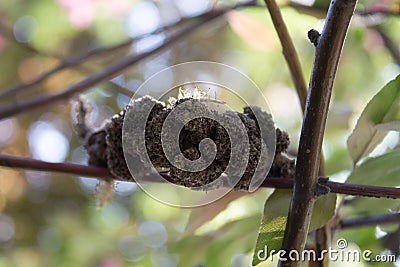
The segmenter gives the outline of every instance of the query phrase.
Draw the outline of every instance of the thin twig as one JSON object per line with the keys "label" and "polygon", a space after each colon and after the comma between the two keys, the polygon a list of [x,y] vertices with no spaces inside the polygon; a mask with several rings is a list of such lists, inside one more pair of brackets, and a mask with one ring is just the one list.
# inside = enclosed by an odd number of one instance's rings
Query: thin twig
{"label": "thin twig", "polygon": [[[113,176],[108,169],[97,167],[77,164],[75,163],[52,163],[34,159],[0,154],[0,166],[40,171],[72,174],[75,175],[87,177],[94,177],[107,180],[118,180],[118,178]],[[323,178],[321,178],[326,186],[329,187],[332,193],[337,193],[356,196],[394,198],[400,198],[400,188],[394,188],[341,183],[327,181]],[[271,177],[267,177],[263,182],[262,187],[275,188],[280,188],[293,189],[293,178]],[[169,181],[171,177],[166,173],[160,173],[165,179]],[[146,179],[150,179],[147,176]]]}
{"label": "thin twig", "polygon": [[39,171],[74,174],[75,175],[87,177],[96,177],[101,179],[111,180],[116,178],[110,173],[108,169],[104,168],[98,167],[66,162],[62,163],[57,163],[47,162],[30,158],[26,158],[6,155],[0,155],[0,166],[25,169]]}
{"label": "thin twig", "polygon": [[340,229],[347,229],[374,226],[386,224],[399,224],[400,222],[400,213],[393,213],[391,214],[385,214],[370,216],[358,218],[342,220],[338,223],[337,228]]}
{"label": "thin twig", "polygon": [[[321,19],[324,19],[328,8],[321,5],[306,5],[292,1],[286,1],[278,5],[282,8],[290,7],[294,9],[301,13]],[[356,16],[365,17],[377,15],[386,16],[400,16],[400,12],[393,9],[387,7],[382,8],[374,8],[366,10],[355,10],[354,15]],[[264,8],[265,6],[259,3],[254,5],[255,8]]]}
{"label": "thin twig", "polygon": [[2,119],[19,114],[20,113],[52,103],[66,99],[91,87],[105,80],[113,77],[125,69],[142,60],[159,52],[171,44],[179,40],[188,35],[198,28],[211,21],[223,15],[230,10],[241,7],[253,5],[254,1],[241,3],[235,6],[219,10],[214,10],[207,16],[205,16],[183,29],[173,34],[167,38],[159,45],[141,54],[129,56],[118,61],[106,68],[98,72],[92,74],[85,79],[72,85],[63,91],[57,94],[43,96],[39,96],[23,101],[11,105],[0,109],[0,119]]}
{"label": "thin twig", "polygon": [[0,99],[12,96],[23,90],[34,87],[38,85],[53,75],[65,69],[74,67],[81,64],[95,56],[99,56],[111,53],[132,45],[132,43],[152,35],[157,34],[170,29],[177,27],[190,20],[194,20],[202,17],[209,16],[212,11],[209,11],[194,17],[183,18],[176,22],[171,23],[160,27],[148,33],[142,34],[134,38],[131,38],[120,43],[116,45],[108,47],[102,47],[94,49],[90,51],[71,58],[63,60],[60,64],[53,68],[45,72],[37,77],[32,81],[28,83],[19,83],[0,90]]}
{"label": "thin twig", "polygon": [[[289,1],[282,5],[282,7],[290,7],[298,11],[298,12],[306,14],[317,18],[321,18],[322,19],[326,13],[327,9],[320,5],[311,5],[313,6],[305,5],[291,1]],[[398,11],[392,10],[387,7],[383,7],[385,8],[373,8],[366,10],[356,10],[355,13],[356,16],[365,17],[377,15],[386,16],[399,16],[400,12]]]}
{"label": "thin twig", "polygon": [[382,40],[384,45],[389,52],[393,59],[396,64],[400,66],[400,52],[398,47],[397,44],[394,43],[389,36],[379,24],[378,26],[374,27],[372,27],[380,36]]}
{"label": "thin twig", "polygon": [[290,73],[299,98],[302,110],[303,112],[305,109],[307,94],[307,88],[302,71],[299,59],[295,48],[286,26],[284,22],[279,8],[275,0],[265,0],[265,3],[268,9],[273,23],[281,43],[285,59],[289,68]]}
{"label": "thin twig", "polygon": [[[301,132],[296,168],[296,176],[294,182],[294,186],[293,195],[288,215],[287,224],[282,245],[282,249],[286,251],[290,251],[294,250],[301,254],[307,237],[312,211],[317,196],[318,174],[322,144],[326,121],[335,76],[344,41],[350,21],[354,11],[356,0],[337,0],[331,2],[323,30],[316,49],[312,73],[311,76],[306,109]],[[299,266],[300,262],[288,260],[287,262],[280,261],[280,266]]]}
{"label": "thin twig", "polygon": [[362,16],[380,15],[391,16],[399,16],[400,14],[400,12],[398,11],[391,10],[387,8],[375,8],[373,9],[364,11],[360,11],[356,12],[357,15]]}

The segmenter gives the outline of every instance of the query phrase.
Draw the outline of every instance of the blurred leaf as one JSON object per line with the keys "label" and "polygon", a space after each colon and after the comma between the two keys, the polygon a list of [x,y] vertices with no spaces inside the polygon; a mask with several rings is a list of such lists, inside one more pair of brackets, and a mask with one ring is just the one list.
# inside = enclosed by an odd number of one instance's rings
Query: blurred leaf
{"label": "blurred leaf", "polygon": [[396,120],[400,118],[400,111],[399,107],[400,99],[400,75],[384,86],[382,90],[372,98],[372,99],[367,105],[360,117],[355,128],[347,141],[349,153],[355,164],[362,158],[368,155],[383,139],[388,132],[377,129],[376,125]]}
{"label": "blurred leaf", "polygon": [[250,251],[253,248],[257,233],[257,227],[261,216],[256,215],[228,223],[216,231],[199,236],[188,236],[177,242],[170,245],[169,253],[178,253],[180,260],[178,266],[186,267],[189,266],[193,266],[203,261],[203,255],[205,266],[230,266],[230,261],[228,260],[238,253],[242,253]]}
{"label": "blurred leaf", "polygon": [[315,204],[314,205],[313,212],[310,224],[310,228],[309,230],[310,232],[322,227],[324,225],[331,219],[335,212],[337,195],[332,193],[326,195],[324,195],[318,198]]}
{"label": "blurred leaf", "polygon": [[332,238],[332,240],[336,240],[340,238],[344,238],[349,241],[353,242],[359,246],[361,250],[369,250],[379,252],[377,251],[382,251],[382,247],[381,246],[377,240],[375,227],[362,227],[364,228],[348,230],[344,230],[337,232],[337,238]]}
{"label": "blurred leaf", "polygon": [[342,207],[341,214],[345,214],[344,217],[350,217],[348,216],[355,217],[365,216],[378,215],[387,212],[400,209],[400,204],[398,199],[378,198],[365,198],[362,197],[358,198],[352,199],[351,203],[344,206],[345,210]]}
{"label": "blurred leaf", "polygon": [[367,160],[359,166],[355,168],[347,180],[348,183],[363,184],[379,186],[400,186],[400,167],[399,163],[400,155],[400,150],[396,150],[375,158],[371,158]]}
{"label": "blurred leaf", "polygon": [[[292,190],[282,189],[278,189],[268,198],[265,204],[264,215],[261,224],[253,258],[253,267],[262,261],[257,256],[265,257],[263,256],[269,256],[269,252],[273,250],[278,251],[281,249],[286,223],[288,211],[292,194]],[[319,198],[314,206],[309,230],[310,232],[323,226],[334,214],[336,203],[336,194],[329,194]],[[259,251],[263,251],[268,254],[257,255]],[[268,252],[264,249],[267,248]]]}
{"label": "blurred leaf", "polygon": [[302,14],[304,14],[315,17],[319,19],[324,19],[326,16],[326,11],[328,7],[326,2],[321,5],[315,5],[317,1],[316,2],[315,1],[313,6],[307,6],[303,4],[297,3],[293,1],[291,1],[287,4],[298,12]]}
{"label": "blurred leaf", "polygon": [[385,123],[377,124],[376,127],[378,130],[391,131],[400,131],[400,120],[395,120]]}
{"label": "blurred leaf", "polygon": [[[379,229],[384,232],[388,233],[392,233],[396,231],[397,229],[398,231],[399,225],[397,224],[389,224],[381,223],[383,224],[379,224]],[[388,214],[392,214],[395,212],[391,212]]]}
{"label": "blurred leaf", "polygon": [[182,236],[187,236],[192,234],[200,227],[204,224],[211,220],[227,207],[231,202],[243,196],[247,195],[249,194],[245,192],[231,191],[223,197],[214,202],[210,204],[195,208],[191,211],[189,219],[185,230]]}
{"label": "blurred leaf", "polygon": [[193,236],[188,236],[175,243],[170,245],[169,253],[175,253],[179,255],[179,260],[178,267],[182,266],[183,267],[191,266],[195,266],[202,261],[203,256],[209,244],[216,236],[211,235]]}
{"label": "blurred leaf", "polygon": [[240,220],[230,226],[228,231],[225,234],[214,239],[210,245],[209,245],[205,254],[205,258],[204,265],[209,266],[227,267],[231,266],[231,258],[236,254],[249,252],[253,249],[254,245],[257,235],[257,228],[259,224],[260,218],[259,216],[253,216]]}
{"label": "blurred leaf", "polygon": [[330,154],[328,159],[328,156],[325,161],[325,170],[327,175],[329,176],[340,172],[344,170],[348,170],[352,168],[352,164],[348,154],[348,152],[345,146],[341,147],[337,146]]}
{"label": "blurred leaf", "polygon": [[251,46],[256,49],[263,51],[268,51],[276,47],[277,43],[273,34],[271,30],[262,22],[254,18],[244,14],[237,11],[230,11],[227,16],[229,24],[234,32],[244,41]]}

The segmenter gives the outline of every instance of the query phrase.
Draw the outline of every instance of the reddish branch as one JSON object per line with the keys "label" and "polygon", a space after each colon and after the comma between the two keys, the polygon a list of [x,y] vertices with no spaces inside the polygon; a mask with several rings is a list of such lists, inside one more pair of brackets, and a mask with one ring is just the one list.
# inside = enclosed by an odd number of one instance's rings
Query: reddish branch
{"label": "reddish branch", "polygon": [[[94,177],[106,180],[119,180],[111,174],[106,168],[101,168],[92,166],[82,165],[74,163],[52,163],[34,159],[5,155],[0,155],[0,166],[33,170],[40,171],[64,173],[87,177]],[[326,178],[321,178],[321,183],[330,188],[331,192],[349,195],[371,197],[400,198],[400,188],[394,188],[375,186],[373,186],[341,183],[326,181]],[[291,189],[293,186],[293,178],[287,178],[267,177],[261,187],[278,188],[284,188]],[[166,180],[170,180],[168,174],[164,173],[160,173]]]}
{"label": "reddish branch", "polygon": [[[329,105],[335,76],[344,41],[350,21],[354,11],[356,0],[337,0],[331,2],[323,30],[317,44],[312,72],[311,76],[306,109],[300,138],[298,155],[297,160],[293,194],[289,211],[282,249],[288,251],[294,250],[301,254],[304,248],[308,232],[313,207],[318,194],[318,175],[322,144]],[[300,262],[290,261],[280,262],[280,266],[299,266]]]}
{"label": "reddish branch", "polygon": [[13,168],[18,168],[39,171],[52,172],[73,174],[75,175],[87,177],[96,177],[102,179],[115,179],[115,177],[105,168],[84,165],[73,163],[54,163],[28,158],[4,155],[0,155],[0,166],[3,166]]}

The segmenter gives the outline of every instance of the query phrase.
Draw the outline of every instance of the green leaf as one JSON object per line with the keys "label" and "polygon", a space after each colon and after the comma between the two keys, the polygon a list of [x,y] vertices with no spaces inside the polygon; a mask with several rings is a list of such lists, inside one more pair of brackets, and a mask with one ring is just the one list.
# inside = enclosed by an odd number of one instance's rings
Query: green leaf
{"label": "green leaf", "polygon": [[400,186],[400,150],[395,150],[386,154],[373,158],[368,159],[359,166],[355,168],[347,180],[348,183],[362,184],[380,186],[387,186],[391,187]]}
{"label": "green leaf", "polygon": [[[272,250],[278,251],[281,249],[286,223],[288,211],[292,194],[292,190],[282,189],[277,189],[267,200],[265,204],[264,213],[261,224],[253,257],[253,266],[254,266],[267,259],[270,255],[269,255]],[[329,194],[319,198],[315,203],[309,231],[312,231],[321,227],[333,216],[336,204],[336,194]]]}
{"label": "green leaf", "polygon": [[331,219],[335,212],[337,195],[333,193],[331,193],[326,195],[320,196],[317,200],[314,205],[312,217],[311,219],[309,232],[313,231],[323,226]]}
{"label": "green leaf", "polygon": [[281,247],[283,239],[290,200],[292,195],[291,190],[282,189],[278,189],[268,198],[265,204],[264,211],[264,215],[262,219],[258,237],[255,249],[253,256],[253,266],[257,265],[257,264],[266,259],[264,255],[267,254],[268,257],[269,251],[273,250],[278,251]]}
{"label": "green leaf", "polygon": [[354,165],[362,158],[368,155],[383,139],[387,135],[387,130],[376,127],[376,125],[400,119],[400,75],[383,87],[372,99],[367,105],[360,117],[355,128],[347,141],[348,148],[351,158],[353,159]]}

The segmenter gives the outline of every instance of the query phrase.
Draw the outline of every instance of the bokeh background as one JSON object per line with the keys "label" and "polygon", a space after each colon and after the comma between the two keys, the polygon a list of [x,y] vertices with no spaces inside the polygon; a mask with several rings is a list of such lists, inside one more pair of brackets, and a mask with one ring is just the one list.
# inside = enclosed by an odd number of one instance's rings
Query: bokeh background
{"label": "bokeh background", "polygon": [[[187,237],[182,237],[191,210],[171,207],[158,202],[144,193],[134,183],[116,182],[112,200],[100,208],[97,203],[100,182],[96,178],[20,170],[0,167],[0,267],[78,266],[118,267],[123,266],[249,266],[265,199],[271,190],[264,189],[250,196],[243,197],[233,202],[214,219]],[[158,0],[150,1],[128,0],[56,0],[14,1],[0,0],[0,93],[19,83],[30,83],[46,71],[61,63],[70,61],[97,48],[114,46],[185,18],[197,16],[214,8],[226,7],[239,2],[232,0],[209,1],[203,0]],[[289,132],[292,142],[289,153],[295,157],[301,124],[300,105],[281,51],[281,47],[265,7],[261,1],[259,6],[236,10],[204,26],[160,52],[132,66],[111,80],[97,85],[83,93],[94,108],[88,121],[92,127],[100,127],[105,121],[124,107],[140,84],[156,72],[174,64],[196,60],[216,61],[230,65],[247,74],[262,90],[269,104],[277,126]],[[400,33],[399,2],[395,0],[360,0],[346,41],[335,84],[324,144],[327,174],[337,181],[344,181],[352,168],[345,141],[367,101],[387,82],[400,73],[400,68],[385,45],[386,36],[399,49]],[[61,102],[25,112],[17,116],[0,120],[0,150],[2,154],[25,156],[51,162],[67,161],[86,164],[87,154],[74,130],[70,99]],[[38,95],[55,93],[120,59],[130,54],[139,54],[162,42],[170,34],[170,30],[138,39],[130,44],[90,58],[80,64],[57,73],[30,89],[0,98],[1,107]],[[307,37],[307,31],[313,28],[321,31],[328,1],[300,0],[296,2],[281,1],[283,15],[298,52],[306,80],[310,77],[314,50]],[[371,249],[377,253],[388,251],[386,237],[397,228],[391,226],[386,228],[374,227],[336,232],[334,237],[345,237],[354,248]],[[384,213],[399,206],[395,200],[350,199],[340,214],[345,218]],[[391,132],[374,154],[399,146],[399,133]],[[366,266],[366,263],[352,264],[348,266]],[[381,14],[382,9],[395,14]],[[184,22],[173,30],[186,26]],[[267,262],[260,266],[275,266]]]}

